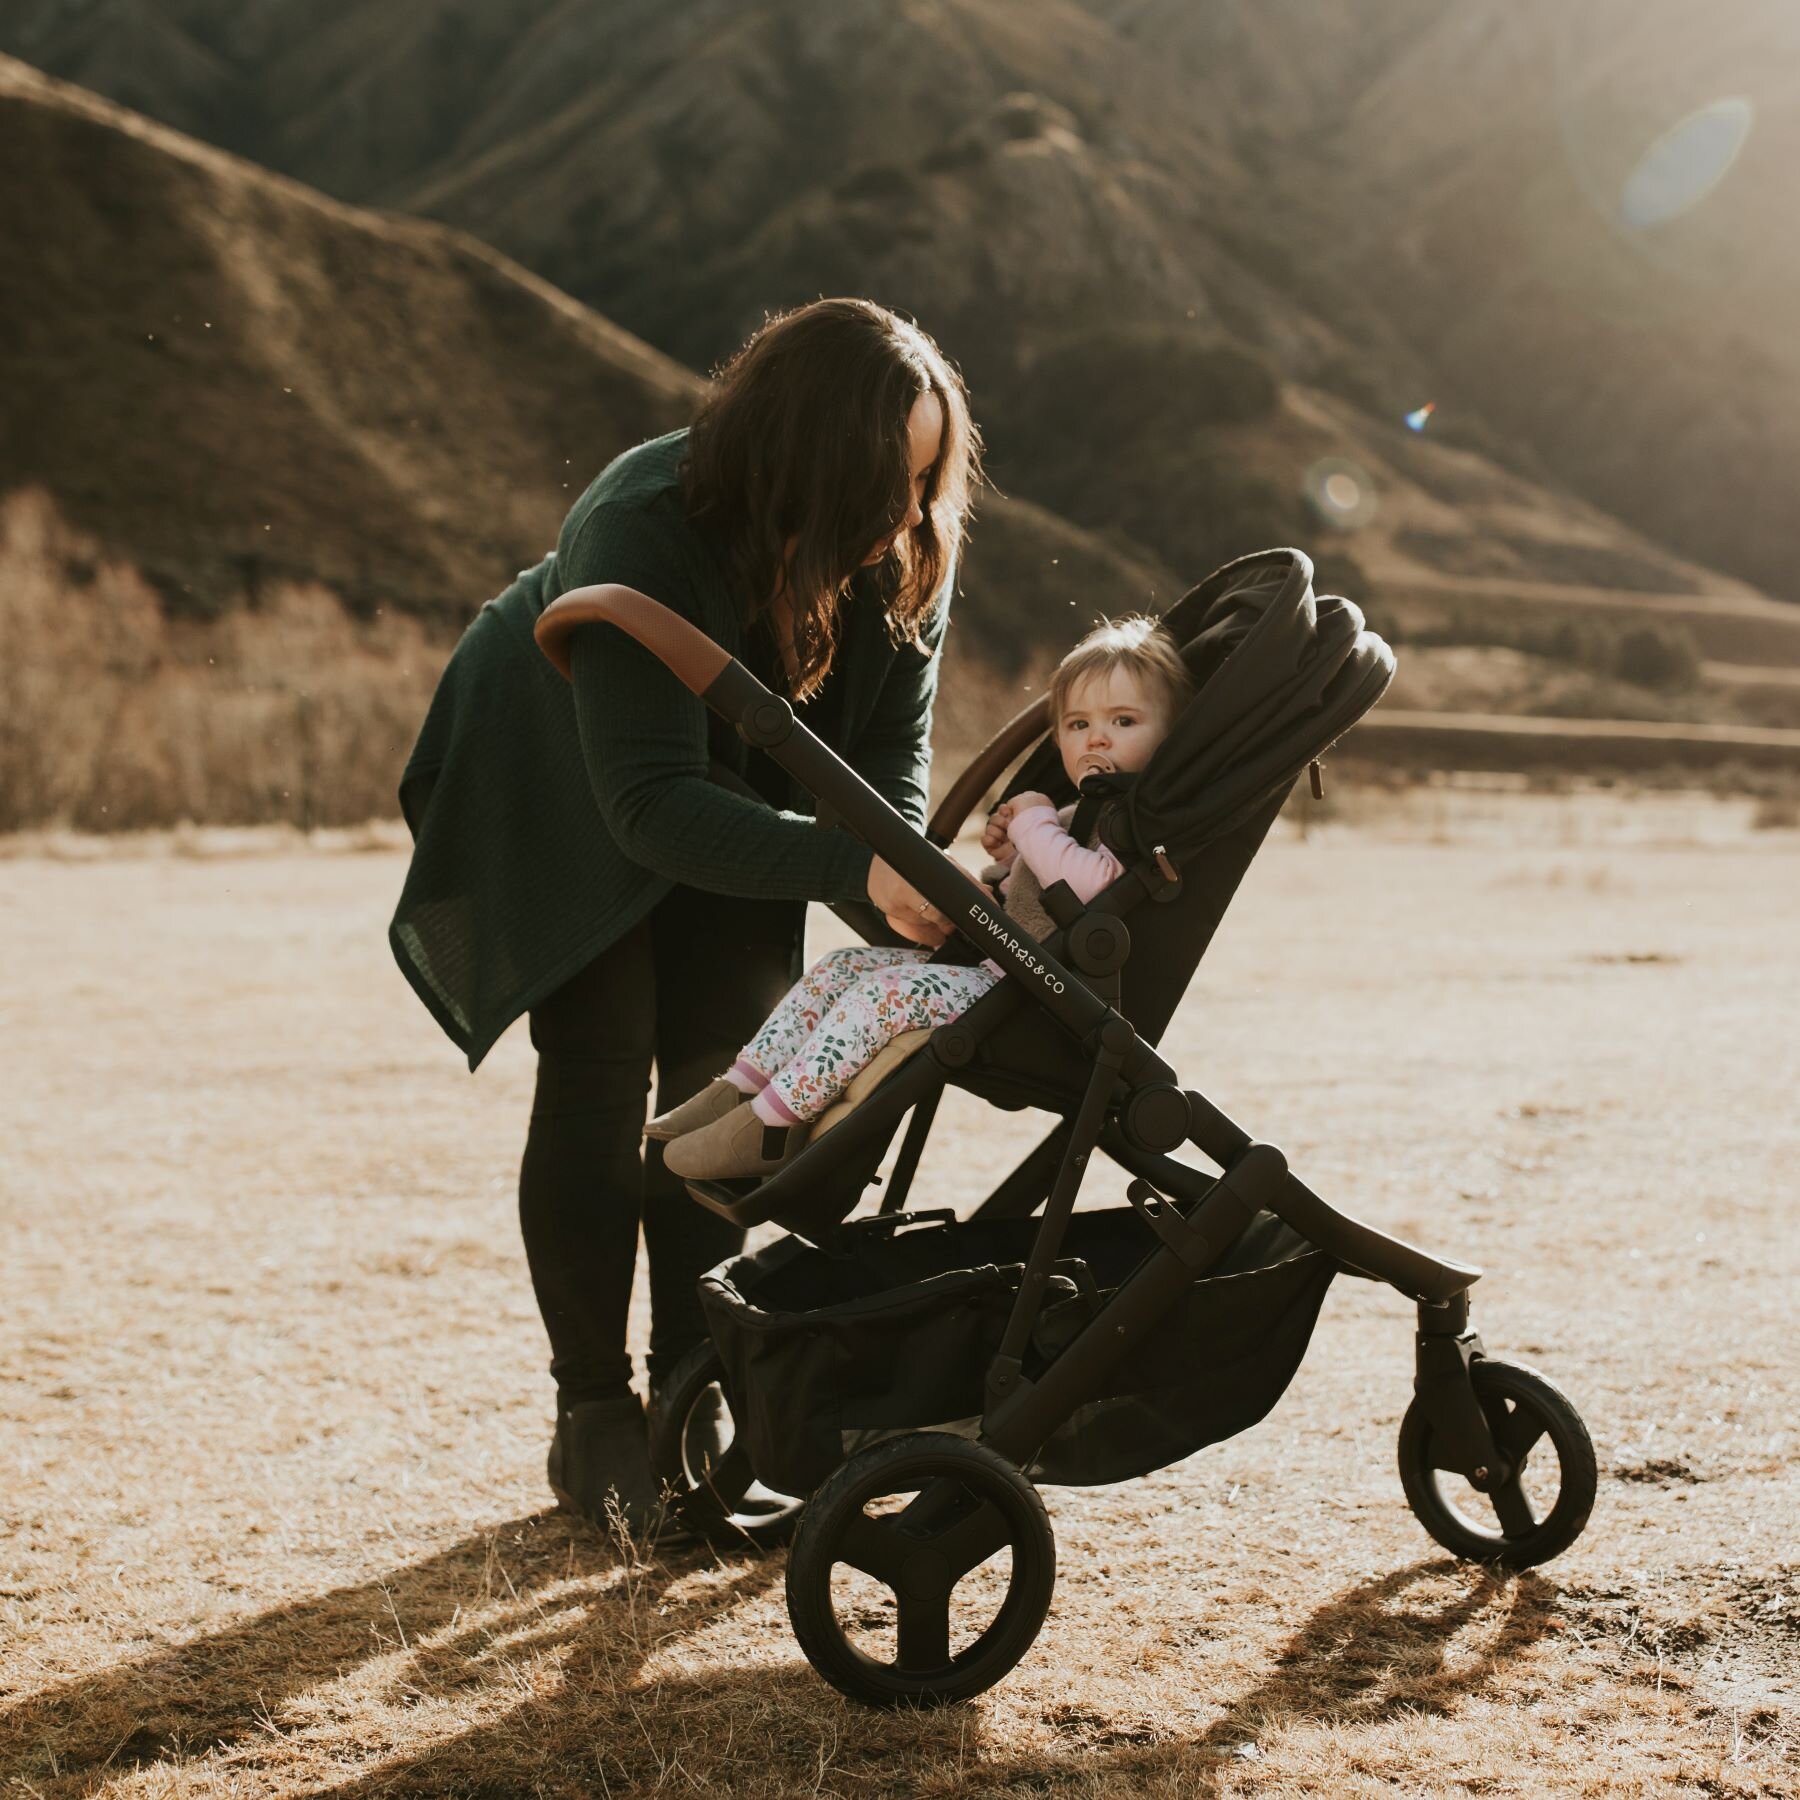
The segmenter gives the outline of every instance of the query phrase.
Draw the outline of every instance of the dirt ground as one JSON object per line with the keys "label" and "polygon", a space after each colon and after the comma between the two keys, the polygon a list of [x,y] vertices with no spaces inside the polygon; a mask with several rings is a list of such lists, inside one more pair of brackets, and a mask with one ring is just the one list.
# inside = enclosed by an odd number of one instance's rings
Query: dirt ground
{"label": "dirt ground", "polygon": [[[1487,1268],[1474,1311],[1490,1350],[1543,1368],[1582,1407],[1600,1455],[1601,1493],[1585,1537],[1535,1574],[1501,1577],[1448,1560],[1406,1511],[1393,1460],[1411,1377],[1410,1306],[1390,1290],[1338,1281],[1297,1380],[1263,1425],[1153,1477],[1109,1489],[1047,1491],[1061,1560],[1050,1624],[1017,1671],[977,1702],[928,1714],[867,1713],[827,1689],[794,1647],[782,1603],[782,1561],[693,1549],[632,1558],[548,1510],[542,1464],[552,1399],[513,1211],[532,1060],[516,1031],[472,1080],[392,968],[383,933],[403,864],[390,832],[14,841],[0,857],[0,1269],[0,1795],[382,1794],[1791,1795],[1800,1792],[1800,1361],[1794,1345],[1800,1158],[1800,836],[1750,827],[1749,808],[1678,795],[1559,797],[1439,790],[1339,805],[1303,833],[1285,821],[1252,872],[1164,1043],[1181,1075],[1286,1153],[1316,1190],[1378,1223]],[[1045,1125],[950,1095],[920,1178],[919,1203],[971,1206]],[[1083,1199],[1117,1201],[1119,1172],[1097,1165]]]}

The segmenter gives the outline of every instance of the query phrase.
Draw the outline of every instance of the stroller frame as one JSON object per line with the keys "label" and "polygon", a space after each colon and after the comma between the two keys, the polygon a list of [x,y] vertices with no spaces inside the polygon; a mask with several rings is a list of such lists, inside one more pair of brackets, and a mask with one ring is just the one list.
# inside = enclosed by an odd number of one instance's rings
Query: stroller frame
{"label": "stroller frame", "polygon": [[[1279,1149],[1259,1142],[1177,1074],[1115,1006],[1131,942],[1122,912],[1159,894],[1155,874],[1117,883],[1086,906],[1058,883],[1044,897],[1058,930],[1040,943],[943,852],[979,799],[1046,727],[1047,701],[1023,709],[964,771],[922,835],[794,717],[791,706],[684,619],[636,591],[613,585],[571,591],[544,611],[537,639],[567,675],[569,634],[585,623],[612,622],[654,652],[697,695],[817,796],[819,822],[844,826],[893,867],[1003,969],[1004,979],[877,1087],[849,1116],[760,1183],[688,1182],[694,1200],[742,1226],[769,1220],[827,1250],[906,1226],[905,1206],[942,1091],[953,1082],[1009,1105],[1051,1105],[1065,1116],[972,1216],[999,1219],[1044,1211],[985,1381],[978,1443],[929,1431],[853,1453],[806,1505],[789,1571],[790,1614],[809,1659],[843,1691],[875,1704],[960,1698],[991,1685],[1025,1653],[1049,1605],[1048,1523],[1033,1550],[1042,1503],[1021,1473],[1191,1285],[1219,1266],[1259,1212],[1273,1214],[1350,1273],[1390,1284],[1417,1305],[1415,1396],[1401,1435],[1402,1482],[1425,1528],[1457,1554],[1521,1567],[1554,1556],[1580,1533],[1593,1498],[1593,1450],[1574,1408],[1535,1373],[1491,1362],[1471,1325],[1468,1292],[1481,1270],[1425,1251],[1331,1206],[1293,1174]],[[1152,1235],[1143,1259],[1035,1378],[1026,1373],[1027,1349],[1048,1297],[1084,1173],[1097,1148],[1128,1172],[1127,1198]],[[1031,1003],[1053,1015],[1080,1048],[1086,1075],[1078,1090],[996,1086],[977,1063],[983,1045]],[[900,1654],[892,1665],[863,1656],[828,1619],[832,1563],[848,1562],[885,1580],[897,1594]],[[996,1549],[997,1519],[1014,1551],[1014,1588],[1000,1619],[970,1650],[952,1657],[942,1618],[954,1583]],[[753,1475],[740,1449],[696,1473],[677,1418],[663,1459],[695,1496],[701,1526],[722,1488],[741,1495]],[[1557,1452],[1561,1487],[1555,1508],[1539,1518],[1518,1481],[1526,1457],[1546,1434]],[[897,1530],[877,1533],[863,1507],[864,1474],[908,1483],[920,1492]],[[846,1223],[907,1112],[911,1117],[879,1215]],[[1458,1476],[1493,1508],[1501,1530],[1480,1530],[1440,1493],[1439,1474]],[[1286,797],[1286,782],[1246,829],[1246,865]],[[1219,1167],[1215,1178],[1170,1154],[1190,1145]],[[870,937],[873,908],[838,908]],[[767,1540],[790,1526],[794,1507],[775,1513]],[[1157,850],[1165,887],[1181,879]],[[717,1360],[701,1371],[722,1389]]]}

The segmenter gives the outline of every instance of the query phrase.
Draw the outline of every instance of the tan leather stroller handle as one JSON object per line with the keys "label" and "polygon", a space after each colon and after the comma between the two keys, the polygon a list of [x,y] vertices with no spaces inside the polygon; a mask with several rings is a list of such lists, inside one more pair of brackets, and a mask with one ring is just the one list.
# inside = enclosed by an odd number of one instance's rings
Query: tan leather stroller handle
{"label": "tan leather stroller handle", "polygon": [[1048,730],[1049,700],[1044,695],[1020,711],[989,740],[956,780],[931,819],[926,834],[940,844],[954,841],[974,806],[1017,757]]}
{"label": "tan leather stroller handle", "polygon": [[702,695],[732,662],[730,655],[698,628],[666,606],[639,591],[619,584],[607,583],[569,590],[543,610],[533,630],[537,644],[566,680],[571,677],[571,639],[575,630],[586,623],[605,622],[620,627],[656,656],[696,695]]}
{"label": "tan leather stroller handle", "polygon": [[[691,623],[653,598],[621,584],[607,583],[572,589],[546,607],[533,627],[536,643],[565,679],[571,678],[571,637],[579,626],[600,621],[619,626],[658,657],[695,695],[702,695],[733,660],[728,653]],[[1043,695],[1018,712],[982,748],[951,787],[927,826],[927,835],[942,844],[953,840],[980,798],[1006,770],[1048,728],[1049,698]]]}

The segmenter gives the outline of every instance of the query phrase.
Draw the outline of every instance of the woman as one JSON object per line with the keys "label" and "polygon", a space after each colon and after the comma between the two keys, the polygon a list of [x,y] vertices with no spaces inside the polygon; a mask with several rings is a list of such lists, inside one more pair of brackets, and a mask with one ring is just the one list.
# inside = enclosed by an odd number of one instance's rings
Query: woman
{"label": "woman", "polygon": [[520,1223],[558,1391],[549,1480],[560,1503],[598,1522],[612,1498],[634,1528],[654,1523],[657,1497],[624,1339],[640,1224],[651,1270],[651,1392],[703,1333],[696,1277],[741,1247],[742,1232],[690,1202],[642,1134],[652,1062],[660,1112],[693,1095],[751,1033],[799,972],[806,901],[869,901],[912,943],[941,944],[948,921],[863,844],[792,809],[788,776],[705,708],[654,656],[609,624],[584,625],[571,640],[572,681],[566,684],[533,644],[532,624],[550,602],[573,587],[619,582],[672,607],[795,702],[797,714],[916,826],[925,819],[931,714],[954,574],[980,457],[961,379],[924,332],[870,301],[823,300],[765,324],[720,373],[691,426],[615,458],[569,511],[554,552],[481,610],[449,661],[400,787],[416,848],[389,937],[404,974],[473,1067],[521,1012],[538,1055],[536,1091],[520,1177]]}

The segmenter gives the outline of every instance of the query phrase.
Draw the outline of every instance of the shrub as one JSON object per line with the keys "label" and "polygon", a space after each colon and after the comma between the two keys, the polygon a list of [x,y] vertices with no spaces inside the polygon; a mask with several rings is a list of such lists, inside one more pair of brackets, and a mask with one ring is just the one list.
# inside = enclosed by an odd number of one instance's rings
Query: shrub
{"label": "shrub", "polygon": [[1596,618],[1580,619],[1567,617],[1551,622],[1524,620],[1491,605],[1456,604],[1447,609],[1439,619],[1410,627],[1406,641],[1421,646],[1488,646],[1515,650],[1569,667],[1663,693],[1686,692],[1698,684],[1701,659],[1691,634],[1683,627],[1648,622],[1626,623]]}
{"label": "shrub", "polygon": [[242,604],[209,621],[172,615],[137,568],[104,558],[91,541],[67,528],[46,496],[21,493],[0,506],[0,745],[0,831],[59,825],[99,831],[196,823],[341,825],[393,814],[398,777],[449,645],[403,613],[359,620],[335,595],[318,588],[271,583],[254,610]]}
{"label": "shrub", "polygon": [[1613,672],[1626,681],[1663,691],[1682,691],[1693,687],[1699,679],[1700,660],[1691,636],[1684,630],[1642,624],[1625,631],[1618,640],[1614,651]]}

